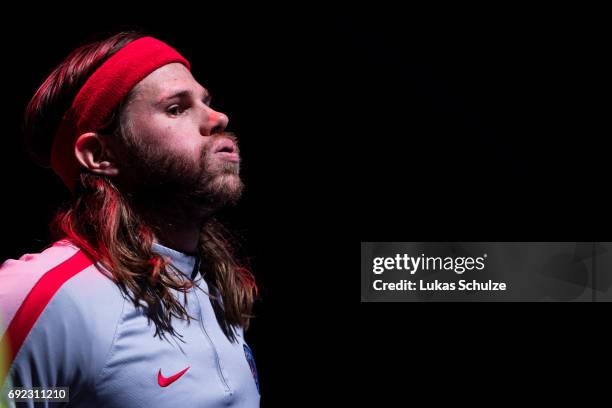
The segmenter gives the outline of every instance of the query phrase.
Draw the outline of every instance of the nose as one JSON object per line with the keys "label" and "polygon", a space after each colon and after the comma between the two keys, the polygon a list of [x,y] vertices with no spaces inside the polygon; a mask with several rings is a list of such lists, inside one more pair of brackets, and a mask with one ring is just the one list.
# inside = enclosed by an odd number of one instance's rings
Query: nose
{"label": "nose", "polygon": [[228,116],[221,112],[216,111],[210,108],[207,108],[201,131],[204,136],[208,136],[219,133],[223,132],[226,128],[228,124],[229,120]]}

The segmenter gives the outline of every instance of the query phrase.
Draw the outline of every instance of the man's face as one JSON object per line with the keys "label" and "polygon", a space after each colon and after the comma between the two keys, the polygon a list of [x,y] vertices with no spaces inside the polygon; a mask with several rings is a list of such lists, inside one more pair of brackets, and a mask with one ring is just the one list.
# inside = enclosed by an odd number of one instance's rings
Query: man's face
{"label": "man's face", "polygon": [[127,179],[135,194],[152,194],[190,202],[185,204],[214,208],[236,201],[240,196],[243,186],[239,176],[240,157],[236,139],[232,134],[224,132],[228,122],[227,116],[209,107],[210,97],[206,89],[197,82],[186,67],[178,63],[163,66],[146,77],[132,90],[130,99],[122,114],[125,133],[126,155],[122,164],[122,176]]}

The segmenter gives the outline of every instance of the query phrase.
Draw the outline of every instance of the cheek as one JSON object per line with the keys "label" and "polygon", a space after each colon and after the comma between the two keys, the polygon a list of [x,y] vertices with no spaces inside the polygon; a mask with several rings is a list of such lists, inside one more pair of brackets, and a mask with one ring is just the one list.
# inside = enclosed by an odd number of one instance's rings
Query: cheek
{"label": "cheek", "polygon": [[157,147],[166,151],[170,151],[178,155],[191,157],[195,160],[200,156],[202,149],[203,138],[198,135],[194,134],[194,126],[188,120],[174,119],[163,117],[158,117],[154,116],[144,117],[134,122],[134,130],[137,135],[137,139],[152,147]]}

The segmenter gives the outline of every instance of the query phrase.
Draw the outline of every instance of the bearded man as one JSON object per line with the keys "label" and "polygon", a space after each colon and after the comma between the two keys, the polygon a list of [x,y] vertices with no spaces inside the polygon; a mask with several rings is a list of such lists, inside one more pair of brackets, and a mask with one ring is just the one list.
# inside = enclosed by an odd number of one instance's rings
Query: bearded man
{"label": "bearded man", "polygon": [[[236,258],[233,238],[214,217],[219,209],[237,202],[244,187],[239,175],[240,159],[236,136],[226,131],[228,116],[211,108],[209,91],[193,78],[188,61],[167,43],[133,32],[123,32],[76,49],[53,71],[36,92],[26,110],[25,135],[28,148],[39,163],[52,168],[72,194],[69,202],[58,212],[50,227],[55,240],[39,254],[26,254],[18,260],[7,260],[0,268],[0,349],[8,349],[8,362],[0,377],[4,397],[14,387],[67,387],[70,407],[259,406],[259,387],[254,359],[243,333],[248,327],[257,290],[252,273]],[[29,407],[54,402],[29,400]]]}

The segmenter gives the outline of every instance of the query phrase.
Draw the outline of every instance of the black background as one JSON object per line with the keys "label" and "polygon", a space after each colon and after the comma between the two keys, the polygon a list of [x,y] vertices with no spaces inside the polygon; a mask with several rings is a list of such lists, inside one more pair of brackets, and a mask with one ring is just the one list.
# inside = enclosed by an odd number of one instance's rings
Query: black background
{"label": "black background", "polygon": [[[437,4],[435,10],[374,8],[342,19],[349,48],[346,58],[353,67],[349,89],[359,139],[358,193],[360,210],[360,241],[609,241],[612,236],[609,191],[611,169],[610,159],[608,28],[599,11],[548,5],[462,6],[451,8]],[[607,360],[609,338],[604,332],[610,309],[587,306],[512,304],[361,304],[359,315],[360,350],[351,357],[357,361],[370,404],[380,406],[406,406],[421,396],[431,403],[442,401],[495,404],[505,401],[550,401],[562,395],[564,400],[589,397],[578,390],[582,381],[594,380],[593,368]]]}
{"label": "black background", "polygon": [[[502,356],[508,369],[552,369],[568,354],[559,348],[568,335],[581,331],[589,312],[528,312],[496,305],[490,316],[470,304],[457,308],[362,304],[356,312],[358,284],[353,259],[357,241],[397,241],[610,240],[608,78],[605,25],[597,20],[597,12],[577,13],[573,10],[536,9],[383,9],[380,5],[336,13],[312,4],[299,8],[259,7],[217,10],[204,5],[177,4],[128,10],[102,7],[94,11],[75,8],[30,11],[14,16],[20,28],[2,27],[8,72],[4,86],[5,152],[0,171],[4,190],[2,259],[38,251],[46,242],[46,224],[66,193],[51,173],[34,167],[21,152],[19,138],[23,108],[38,85],[56,64],[91,34],[140,27],[173,45],[191,61],[195,77],[213,93],[213,106],[230,115],[230,129],[240,137],[247,191],[241,204],[223,217],[242,234],[263,294],[247,339],[252,344],[260,373],[264,404],[282,406],[297,399],[372,397],[382,406],[408,383],[415,386],[430,378],[461,378],[467,368],[479,363],[484,373],[499,369],[493,348],[505,341],[515,346],[503,348]],[[587,332],[596,333],[602,326],[595,324]]]}
{"label": "black background", "polygon": [[505,9],[495,10],[479,9],[441,10],[428,14],[421,10],[387,11],[368,17],[345,19],[355,70],[352,79],[358,89],[356,117],[365,140],[360,146],[360,203],[367,214],[362,223],[361,241],[513,240],[570,241],[609,240],[611,221],[608,196],[610,171],[609,158],[609,86],[605,26],[596,21],[596,15],[564,14],[558,9]]}

